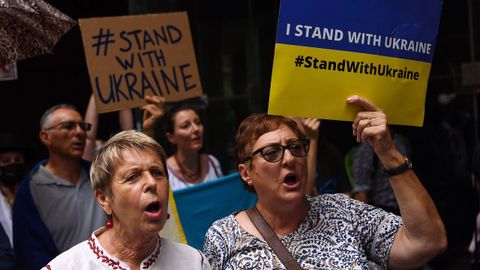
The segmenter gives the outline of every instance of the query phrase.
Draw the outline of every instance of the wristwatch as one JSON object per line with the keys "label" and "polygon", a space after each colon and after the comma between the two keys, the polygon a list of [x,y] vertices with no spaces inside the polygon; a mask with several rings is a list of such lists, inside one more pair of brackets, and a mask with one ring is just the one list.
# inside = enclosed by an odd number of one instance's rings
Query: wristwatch
{"label": "wristwatch", "polygon": [[384,172],[387,177],[390,177],[398,175],[403,173],[408,170],[413,169],[413,165],[409,159],[405,156],[404,157],[404,163],[397,167],[389,169],[384,169]]}

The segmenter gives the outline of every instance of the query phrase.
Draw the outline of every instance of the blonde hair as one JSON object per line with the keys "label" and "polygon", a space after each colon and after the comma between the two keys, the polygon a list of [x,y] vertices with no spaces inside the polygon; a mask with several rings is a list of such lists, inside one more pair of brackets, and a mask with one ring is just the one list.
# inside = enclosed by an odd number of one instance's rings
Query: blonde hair
{"label": "blonde hair", "polygon": [[124,161],[122,154],[122,151],[127,149],[140,150],[150,149],[161,158],[165,173],[168,179],[168,171],[166,165],[166,161],[167,157],[164,150],[161,145],[157,143],[154,139],[141,132],[133,130],[119,132],[109,139],[99,150],[91,166],[90,173],[91,185],[94,190],[99,189],[107,196],[112,196],[111,184],[114,173],[115,166]]}

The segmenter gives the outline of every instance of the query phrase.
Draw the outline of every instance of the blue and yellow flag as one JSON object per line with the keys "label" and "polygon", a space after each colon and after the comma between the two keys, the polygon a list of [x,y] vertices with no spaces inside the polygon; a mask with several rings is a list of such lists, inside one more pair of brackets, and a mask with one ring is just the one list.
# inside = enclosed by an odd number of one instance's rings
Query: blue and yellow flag
{"label": "blue and yellow flag", "polygon": [[391,124],[422,126],[423,122],[426,91],[442,7],[442,0],[406,0],[402,1],[388,0],[340,0],[336,1],[318,0],[282,0],[279,15],[268,112],[274,114],[351,121],[359,108],[347,106],[346,98],[355,94],[365,97],[385,111]]}
{"label": "blue and yellow flag", "polygon": [[176,209],[187,243],[192,246],[199,249],[203,249],[203,244],[206,232],[213,222],[238,211],[250,208],[256,201],[256,195],[247,191],[243,186],[241,178],[238,173],[232,173],[221,178],[192,186],[179,190],[173,192],[176,204]]}
{"label": "blue and yellow flag", "polygon": [[169,193],[169,199],[168,212],[170,216],[159,235],[168,239],[181,243],[187,244],[187,241],[184,230],[179,217],[175,199],[173,193],[170,188]]}

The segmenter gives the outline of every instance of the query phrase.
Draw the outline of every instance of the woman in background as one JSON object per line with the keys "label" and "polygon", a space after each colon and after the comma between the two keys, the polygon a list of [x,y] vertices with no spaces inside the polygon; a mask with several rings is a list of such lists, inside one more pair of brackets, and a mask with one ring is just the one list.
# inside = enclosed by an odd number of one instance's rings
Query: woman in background
{"label": "woman in background", "polygon": [[204,136],[204,127],[197,111],[191,106],[187,104],[183,104],[173,108],[166,114],[164,129],[167,140],[174,146],[175,150],[174,154],[167,159],[167,166],[170,177],[170,184],[173,191],[221,177],[223,176],[219,161],[213,156],[202,152]]}

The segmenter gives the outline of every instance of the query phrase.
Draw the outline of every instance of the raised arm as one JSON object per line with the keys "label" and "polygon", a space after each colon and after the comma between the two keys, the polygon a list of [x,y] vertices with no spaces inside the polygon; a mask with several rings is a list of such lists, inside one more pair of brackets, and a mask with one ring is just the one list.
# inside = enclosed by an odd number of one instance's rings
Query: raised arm
{"label": "raised arm", "polygon": [[131,109],[124,109],[119,112],[119,124],[122,131],[126,130],[130,130],[134,129],[134,123],[133,114]]}
{"label": "raised arm", "polygon": [[[89,101],[85,115],[84,121],[92,125],[91,129],[87,133],[87,138],[85,148],[82,157],[85,160],[91,161],[94,159],[96,152],[96,145],[98,130],[98,126],[99,118],[95,102],[94,95],[92,94]],[[124,109],[119,112],[119,122],[121,130],[130,130],[134,128],[134,124],[133,115],[131,109]]]}
{"label": "raised arm", "polygon": [[[403,223],[396,235],[389,259],[389,268],[396,269],[408,269],[420,266],[439,253],[443,252],[447,245],[447,238],[443,223],[431,198],[411,168],[399,174],[389,177],[389,181],[395,194],[401,213]],[[388,170],[399,167],[406,162],[403,154],[398,151],[394,144],[390,134],[386,114],[369,101],[358,96],[352,96],[347,99],[348,103],[360,106],[362,110],[357,115],[353,123],[353,135],[357,137],[357,142],[363,142],[368,141],[384,166]]]}
{"label": "raised arm", "polygon": [[165,114],[165,99],[161,97],[157,96],[145,96],[145,99],[148,103],[140,108],[144,111],[143,116],[143,122],[142,124],[143,128],[143,132],[153,138],[154,138],[155,134],[155,127],[158,122]]}
{"label": "raised arm", "polygon": [[307,157],[308,169],[308,180],[306,194],[314,195],[319,194],[315,187],[315,183],[317,167],[317,152],[319,132],[320,123],[321,123],[319,119],[311,118],[303,118],[302,120],[303,126],[303,130],[305,134],[310,141],[310,147],[309,152]]}
{"label": "raised arm", "polygon": [[82,157],[85,160],[91,161],[95,158],[96,139],[98,131],[98,115],[95,102],[93,93],[90,97],[86,112],[84,121],[92,125],[90,130],[86,132],[87,140],[86,138],[86,143]]}
{"label": "raised arm", "polygon": [[320,121],[319,119],[311,118],[304,118],[295,117],[291,118],[297,123],[297,125],[302,132],[310,141],[310,146],[309,151],[307,157],[307,170],[308,168],[307,177],[307,182],[306,195],[317,195],[318,191],[316,190],[315,185],[317,158],[317,151]]}

